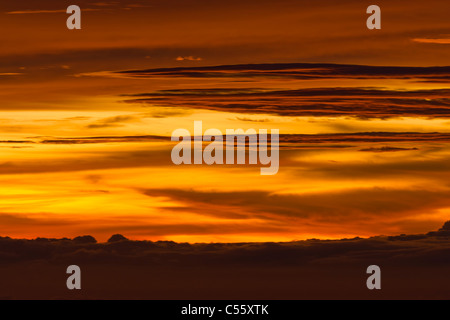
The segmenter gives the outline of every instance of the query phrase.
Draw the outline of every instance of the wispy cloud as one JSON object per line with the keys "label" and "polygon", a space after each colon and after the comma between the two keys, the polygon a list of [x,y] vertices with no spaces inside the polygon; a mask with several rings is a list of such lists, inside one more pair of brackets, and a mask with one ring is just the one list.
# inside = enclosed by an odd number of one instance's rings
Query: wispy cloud
{"label": "wispy cloud", "polygon": [[[287,145],[316,144],[321,144],[326,143],[330,144],[351,143],[372,143],[425,142],[432,142],[443,143],[450,142],[450,133],[429,132],[358,132],[356,133],[343,133],[321,134],[280,134],[279,141]],[[9,144],[24,144],[28,143],[32,144],[36,143],[41,144],[93,144],[114,142],[115,143],[121,142],[126,143],[163,141],[170,142],[170,136],[158,135],[136,135],[132,136],[95,136],[73,137],[37,137],[27,140],[1,140],[0,143]]]}
{"label": "wispy cloud", "polygon": [[87,128],[92,129],[104,128],[119,127],[123,125],[125,123],[136,122],[140,121],[140,118],[134,116],[122,115],[124,116],[119,116],[111,117],[99,120],[93,123],[86,126]]}
{"label": "wispy cloud", "polygon": [[418,150],[418,148],[409,148],[393,147],[386,146],[377,148],[374,147],[361,149],[358,151],[369,152],[390,152],[405,151]]}
{"label": "wispy cloud", "polygon": [[413,41],[415,42],[422,43],[439,44],[450,44],[450,38],[414,38]]}
{"label": "wispy cloud", "polygon": [[123,142],[139,142],[160,141],[162,140],[169,141],[170,137],[161,136],[155,135],[143,135],[141,136],[111,136],[89,137],[82,137],[60,138],[49,138],[41,140],[40,143],[45,144],[90,144],[94,143]]}
{"label": "wispy cloud", "polygon": [[352,65],[338,64],[284,63],[276,64],[248,64],[194,67],[166,68],[118,71],[114,73],[131,76],[152,78],[155,77],[176,77],[199,78],[234,78],[239,79],[265,77],[287,79],[318,80],[321,79],[409,79],[434,80],[443,79],[448,81],[450,78],[450,66],[438,67],[407,67],[385,66]]}
{"label": "wispy cloud", "polygon": [[[64,9],[60,9],[56,10],[25,10],[11,11],[5,13],[7,14],[33,14],[52,13],[66,13],[66,10]],[[104,10],[106,9],[88,8],[84,8],[81,10],[86,11],[99,11]]]}
{"label": "wispy cloud", "polygon": [[322,117],[351,116],[364,119],[376,118],[409,117],[420,117],[431,118],[450,117],[450,89],[422,90],[390,90],[382,88],[340,88],[319,88],[291,90],[256,91],[252,89],[247,90],[223,89],[195,90],[172,90],[149,93],[125,95],[132,98],[124,100],[129,103],[138,103],[155,105],[163,107],[185,107],[195,109],[203,109],[216,111],[249,114],[270,114],[280,116],[311,116]]}
{"label": "wispy cloud", "polygon": [[179,56],[174,60],[179,61],[201,61],[202,59],[203,58],[191,56]]}

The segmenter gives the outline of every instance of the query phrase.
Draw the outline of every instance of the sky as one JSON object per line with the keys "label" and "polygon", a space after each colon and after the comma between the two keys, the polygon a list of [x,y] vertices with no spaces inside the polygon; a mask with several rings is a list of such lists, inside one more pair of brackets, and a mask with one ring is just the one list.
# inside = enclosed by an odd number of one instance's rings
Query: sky
{"label": "sky", "polygon": [[[68,237],[90,234],[102,242],[117,232],[131,239],[166,240],[194,242],[288,241],[312,238],[335,239],[346,237],[420,233],[436,229],[450,217],[449,183],[450,155],[450,45],[449,4],[447,0],[413,1],[377,1],[381,9],[381,30],[366,29],[366,8],[373,3],[365,1],[249,1],[73,1],[42,0],[1,3],[0,8],[0,210],[0,235],[19,238]],[[181,127],[193,132],[194,121],[203,121],[203,129],[280,129],[280,169],[275,176],[261,176],[257,167],[237,165],[173,165],[170,156],[174,143],[169,140],[172,132]],[[74,3],[82,9],[81,30],[67,30],[65,9]]]}

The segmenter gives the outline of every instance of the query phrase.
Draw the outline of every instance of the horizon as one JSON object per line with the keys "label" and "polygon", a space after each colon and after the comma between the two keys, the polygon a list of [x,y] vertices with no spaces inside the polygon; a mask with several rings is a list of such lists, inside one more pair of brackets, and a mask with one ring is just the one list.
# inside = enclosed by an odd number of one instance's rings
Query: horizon
{"label": "horizon", "polygon": [[100,242],[94,237],[90,235],[80,235],[73,238],[64,237],[60,238],[54,238],[38,237],[30,239],[24,238],[12,238],[8,236],[0,235],[0,239],[23,240],[33,241],[42,240],[46,240],[57,241],[61,240],[66,241],[79,241],[80,244],[102,244],[119,242],[124,241],[160,242],[170,242],[182,244],[186,244],[187,243],[191,245],[200,244],[248,244],[281,243],[287,243],[309,241],[329,241],[352,240],[362,240],[374,238],[419,235],[433,235],[439,232],[443,231],[446,235],[450,236],[450,220],[446,220],[440,229],[436,230],[431,230],[426,233],[405,235],[407,234],[391,235],[385,235],[381,234],[364,238],[362,237],[356,236],[352,238],[318,238],[294,239],[289,241],[273,242],[275,241],[257,242],[226,242],[228,243],[220,242],[178,242],[170,240],[149,240],[143,239],[137,240],[131,239],[119,233],[110,236],[107,241]]}

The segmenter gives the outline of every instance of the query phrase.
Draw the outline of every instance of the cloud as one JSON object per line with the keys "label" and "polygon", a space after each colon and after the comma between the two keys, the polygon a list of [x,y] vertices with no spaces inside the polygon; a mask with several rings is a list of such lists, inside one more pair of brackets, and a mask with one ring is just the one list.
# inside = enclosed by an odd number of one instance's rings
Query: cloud
{"label": "cloud", "polygon": [[156,110],[154,111],[142,114],[143,119],[144,118],[158,118],[162,119],[163,118],[180,117],[184,117],[192,114],[192,110],[184,109],[177,109],[179,110],[171,109],[173,110],[166,109],[156,108]]}
{"label": "cloud", "polygon": [[[311,134],[280,134],[279,139],[281,147],[286,146],[292,147],[297,146],[301,146],[304,144],[332,144],[353,143],[357,144],[362,143],[370,143],[415,142],[419,143],[422,142],[450,142],[450,133],[430,132],[356,132],[354,133]],[[27,140],[0,140],[0,144],[90,144],[107,143],[112,142],[116,143],[120,142],[125,143],[129,142],[133,143],[138,142],[152,142],[165,141],[170,143],[170,136],[154,135],[132,135],[130,136],[95,136],[73,137],[34,137]],[[388,146],[384,148],[392,148]]]}
{"label": "cloud", "polygon": [[98,143],[121,142],[140,142],[163,141],[169,141],[170,137],[161,136],[155,135],[141,135],[139,136],[107,136],[81,137],[59,138],[60,137],[42,139],[39,143],[44,144],[91,144]]}
{"label": "cloud", "polygon": [[233,78],[237,79],[260,78],[299,79],[303,80],[344,79],[404,79],[441,80],[448,82],[450,78],[450,66],[436,67],[408,67],[378,66],[339,64],[286,63],[278,63],[276,64],[247,64],[214,66],[144,69],[117,71],[113,73],[135,77],[143,78],[166,77],[207,78]]}
{"label": "cloud", "polygon": [[117,127],[121,127],[123,123],[138,122],[141,120],[139,118],[134,116],[123,115],[121,116],[116,116],[103,119],[99,120],[94,123],[87,125],[86,127],[90,129],[107,128]]}
{"label": "cloud", "polygon": [[43,260],[58,264],[64,264],[69,261],[76,261],[83,264],[113,262],[120,265],[139,264],[149,264],[170,267],[177,265],[185,267],[206,265],[210,266],[231,265],[243,267],[284,266],[302,266],[309,265],[322,266],[350,265],[376,261],[385,267],[394,264],[406,264],[414,262],[424,266],[448,265],[450,261],[447,254],[450,250],[449,231],[436,231],[425,234],[416,234],[386,237],[358,238],[335,240],[319,240],[313,239],[304,241],[247,243],[200,243],[192,244],[167,241],[132,241],[125,239],[115,242],[99,243],[91,236],[80,236],[73,239],[66,238],[58,239],[38,238],[31,240],[0,237],[0,254],[3,264],[28,261]]}
{"label": "cloud", "polygon": [[267,114],[281,116],[304,116],[327,117],[348,116],[366,119],[379,118],[383,119],[395,117],[414,117],[437,118],[450,117],[450,89],[412,90],[391,90],[380,88],[339,88],[316,88],[292,90],[282,90],[234,89],[164,90],[151,93],[124,95],[129,98],[124,101],[131,103],[137,103],[169,108],[176,108],[180,107],[246,114]]}
{"label": "cloud", "polygon": [[361,132],[359,133],[345,133],[323,134],[288,134],[280,135],[280,141],[287,143],[295,143],[299,144],[304,143],[371,143],[386,142],[424,142],[428,141],[441,142],[450,142],[450,134],[446,133],[430,132],[432,133],[408,132]]}
{"label": "cloud", "polygon": [[[28,10],[10,11],[5,13],[8,14],[12,14],[10,15],[21,14],[32,14],[59,13],[66,13],[66,12],[65,8],[64,10]],[[82,8],[82,11],[100,11],[105,9],[87,8]]]}
{"label": "cloud", "polygon": [[236,117],[236,120],[240,121],[249,122],[255,122],[259,123],[270,122],[270,119],[255,119],[244,117]]}
{"label": "cloud", "polygon": [[[48,213],[39,213],[40,218],[35,218],[31,215],[15,212],[10,212],[6,213],[0,213],[0,223],[3,227],[0,232],[4,234],[8,232],[7,228],[14,229],[18,227],[30,227],[34,226],[45,227],[53,227],[70,226],[71,222],[59,217],[56,217]],[[4,226],[9,226],[5,228]]]}
{"label": "cloud", "polygon": [[437,44],[450,44],[450,38],[414,38],[412,41],[420,43]]}
{"label": "cloud", "polygon": [[201,61],[202,59],[203,58],[191,56],[179,56],[174,60],[179,61]]}
{"label": "cloud", "polygon": [[67,172],[71,172],[91,170],[100,170],[126,168],[136,168],[166,166],[173,166],[170,156],[170,148],[166,150],[127,151],[107,152],[100,151],[96,154],[92,154],[88,157],[80,159],[74,159],[69,157],[60,159],[54,159],[50,157],[44,161],[26,160],[22,159],[0,162],[0,175],[7,174],[42,173]]}
{"label": "cloud", "polygon": [[[112,143],[116,143],[120,142],[124,143],[131,142],[129,143],[141,142],[145,143],[149,142],[164,141],[170,141],[170,137],[155,135],[136,135],[134,136],[95,136],[73,137],[31,137],[27,140],[0,140],[0,144],[16,144],[20,145],[27,144],[59,144],[63,145],[78,144],[91,144]],[[92,125],[94,128],[99,127],[108,127],[108,123],[97,123]],[[114,122],[110,124],[114,127]]]}
{"label": "cloud", "polygon": [[35,143],[34,141],[26,140],[0,140],[0,143],[3,144],[22,144],[31,143]]}
{"label": "cloud", "polygon": [[66,13],[66,10],[23,10],[19,11],[11,11],[5,13],[7,14],[31,14],[48,13]]}
{"label": "cloud", "polygon": [[[232,192],[171,189],[141,189],[142,193],[151,197],[166,197],[181,204],[192,212],[209,216],[219,216],[223,218],[236,219],[238,214],[247,219],[260,219],[273,222],[277,225],[289,228],[294,226],[303,232],[314,230],[319,233],[326,232],[345,233],[351,225],[355,226],[361,234],[374,229],[382,230],[391,225],[401,225],[401,221],[410,219],[425,212],[432,213],[440,209],[450,207],[450,199],[446,196],[449,190],[432,190],[416,188],[406,189],[382,188],[376,187],[374,188],[356,188],[348,190],[294,194],[283,194],[264,191],[236,191]],[[301,226],[307,224],[307,229]]]}
{"label": "cloud", "polygon": [[[0,237],[0,248],[1,268],[5,285],[0,288],[0,296],[11,299],[155,299],[184,299],[188,297],[196,299],[223,299],[227,297],[246,300],[251,299],[374,299],[374,293],[365,287],[367,266],[374,264],[381,266],[382,282],[388,284],[376,293],[377,298],[394,299],[448,299],[448,277],[450,242],[447,236],[420,234],[391,237],[356,238],[336,240],[322,240],[312,239],[305,241],[248,243],[179,243],[171,241],[124,241],[109,243],[95,243],[93,238],[85,236],[76,239],[57,239],[39,238],[31,240]],[[84,286],[81,295],[60,287],[66,282],[65,269],[74,262],[81,267]],[[119,276],[121,281],[112,281]],[[147,290],[150,284],[153,290]]]}
{"label": "cloud", "polygon": [[420,150],[417,148],[406,148],[394,147],[385,146],[378,148],[373,148],[375,147],[361,149],[358,151],[369,152],[392,152],[403,151]]}
{"label": "cloud", "polygon": [[[293,175],[299,178],[324,179],[327,181],[340,180],[375,181],[384,185],[391,183],[396,179],[401,179],[420,183],[420,181],[430,181],[433,185],[446,187],[449,178],[450,162],[450,158],[445,155],[439,155],[439,151],[435,154],[426,150],[428,144],[424,143],[420,148],[422,151],[415,150],[416,155],[412,156],[408,153],[392,157],[385,158],[381,155],[377,156],[379,161],[367,161],[363,160],[345,161],[320,161],[310,162],[293,158],[293,160],[284,159],[286,162],[285,166],[289,166],[289,172]],[[436,148],[442,151],[447,149]],[[292,156],[299,155],[293,152]]]}

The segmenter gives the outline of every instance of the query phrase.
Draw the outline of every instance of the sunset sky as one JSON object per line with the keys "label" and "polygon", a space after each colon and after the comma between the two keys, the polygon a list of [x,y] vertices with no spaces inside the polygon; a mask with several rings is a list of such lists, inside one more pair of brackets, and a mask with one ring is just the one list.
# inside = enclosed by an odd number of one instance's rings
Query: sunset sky
{"label": "sunset sky", "polygon": [[[366,8],[373,3],[366,1],[247,0],[213,1],[150,0],[146,1],[29,0],[0,3],[0,236],[28,238],[45,237],[71,237],[88,234],[103,242],[116,232],[133,239],[166,240],[197,242],[283,241],[312,238],[329,239],[426,232],[442,225],[450,216],[450,4],[448,0],[412,1],[377,1],[382,13],[382,30],[366,29]],[[203,120],[203,129],[280,129],[280,168],[276,176],[259,175],[259,167],[232,165],[172,165],[170,134],[179,127],[193,131],[194,121]],[[82,30],[68,30],[66,8],[74,3],[82,8]]]}

